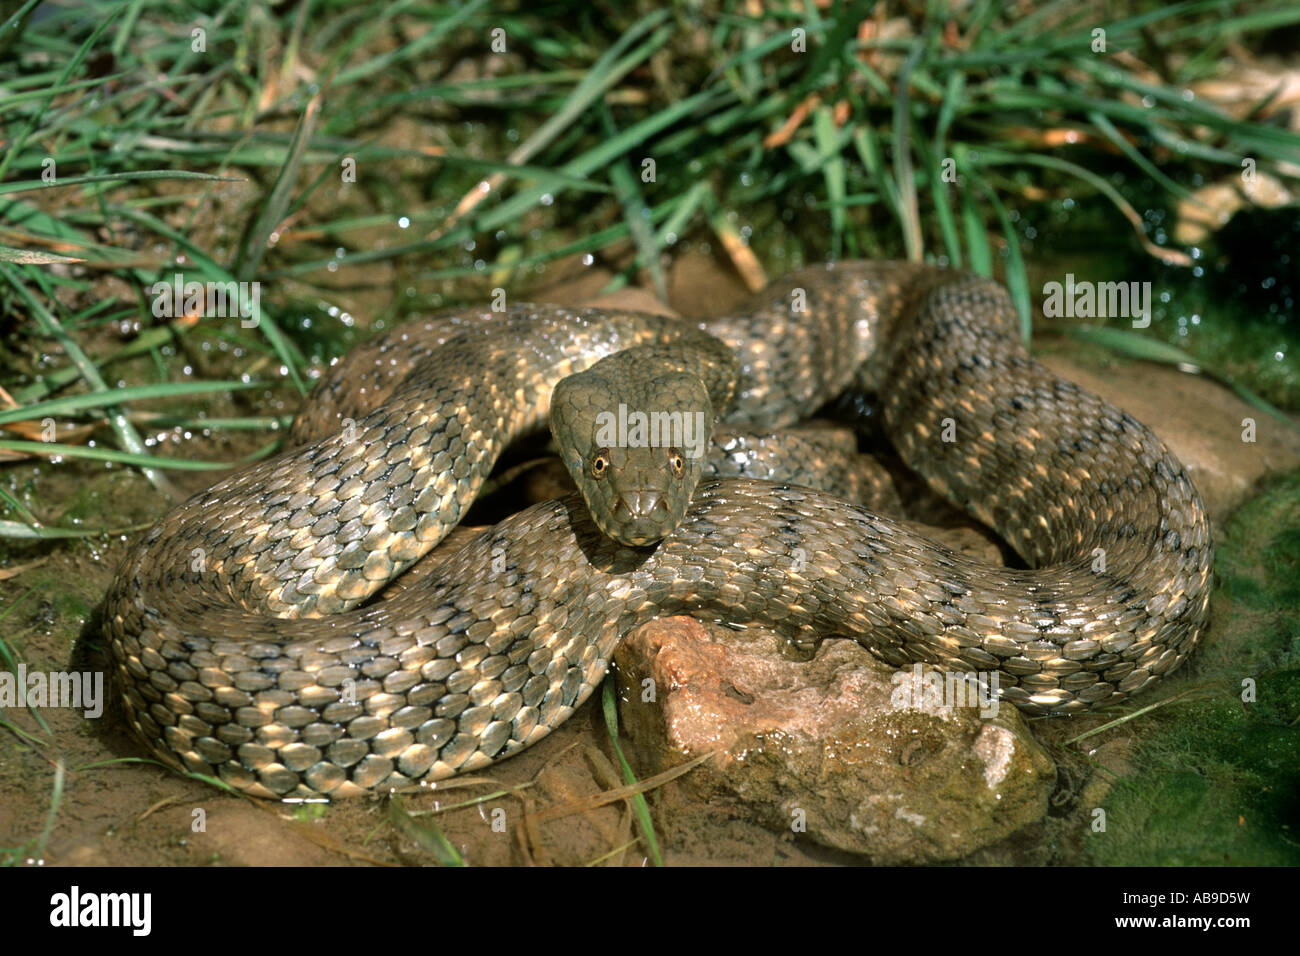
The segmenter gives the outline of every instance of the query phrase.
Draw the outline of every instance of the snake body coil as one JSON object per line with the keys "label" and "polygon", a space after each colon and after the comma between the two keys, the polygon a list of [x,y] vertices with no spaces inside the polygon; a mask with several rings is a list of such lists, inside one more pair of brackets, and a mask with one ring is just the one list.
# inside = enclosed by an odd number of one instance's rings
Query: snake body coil
{"label": "snake body coil", "polygon": [[131,723],[158,755],[261,796],[349,795],[474,770],[534,743],[565,719],[601,679],[620,637],[649,617],[677,613],[765,626],[782,633],[853,636],[894,666],[922,660],[950,669],[999,671],[1003,698],[1034,714],[1068,712],[1139,693],[1179,665],[1196,645],[1206,615],[1212,550],[1203,504],[1182,466],[1145,425],[1036,363],[1023,348],[1006,291],[985,279],[900,263],[845,263],[802,271],[771,286],[749,312],[700,324],[734,351],[740,366],[730,417],[770,428],[797,421],[853,383],[880,395],[885,429],[902,458],[937,490],[997,530],[1032,568],[1019,570],[982,565],[845,501],[798,486],[733,478],[702,481],[683,522],[653,549],[625,547],[599,532],[578,496],[531,506],[476,537],[425,578],[388,601],[361,603],[430,550],[463,515],[504,446],[544,423],[555,384],[607,355],[638,345],[667,349],[683,335],[681,323],[642,314],[520,306],[508,312],[446,315],[400,327],[361,347],[327,373],[294,429],[304,446],[240,472],[177,507],[135,545],[110,588],[103,619]]}

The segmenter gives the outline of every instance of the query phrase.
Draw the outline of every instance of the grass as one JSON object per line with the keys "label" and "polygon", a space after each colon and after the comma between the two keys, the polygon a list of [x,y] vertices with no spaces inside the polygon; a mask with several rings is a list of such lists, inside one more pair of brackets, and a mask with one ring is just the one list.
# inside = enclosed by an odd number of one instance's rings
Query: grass
{"label": "grass", "polygon": [[[1006,278],[1029,338],[1032,306],[1024,223],[1045,196],[1108,204],[1135,229],[1126,243],[1173,262],[1185,252],[1153,242],[1124,184],[1155,184],[1161,203],[1188,199],[1187,183],[1237,171],[1242,155],[1285,177],[1300,137],[1272,124],[1232,118],[1182,90],[1212,73],[1226,50],[1300,23],[1300,11],[1286,3],[1129,4],[1100,25],[1090,4],[1054,1],[1021,16],[989,1],[906,20],[861,1],[810,15],[802,4],[676,6],[597,19],[555,1],[519,10],[490,4],[394,3],[367,15],[337,0],[285,5],[277,12],[242,2],[180,4],[144,1],[107,6],[19,7],[4,34],[16,53],[0,66],[0,111],[10,132],[0,170],[0,295],[9,317],[0,375],[12,401],[0,411],[0,453],[39,454],[12,426],[43,419],[109,429],[109,443],[95,457],[138,468],[167,494],[166,468],[211,466],[162,456],[144,443],[136,426],[172,397],[195,397],[188,420],[205,421],[201,395],[255,384],[191,369],[184,360],[197,341],[226,340],[275,364],[277,384],[305,394],[315,365],[347,346],[343,327],[313,336],[304,329],[302,298],[332,301],[339,273],[356,283],[377,264],[392,268],[386,322],[430,302],[480,298],[494,285],[523,286],[555,259],[588,254],[616,268],[615,286],[644,279],[665,295],[664,255],[715,240],[756,284],[766,272],[833,255],[926,258]],[[188,281],[258,281],[266,289],[256,330],[202,315],[150,317],[146,288],[182,269]],[[278,428],[249,398],[203,426],[237,431]],[[1152,336],[1108,330],[1106,343],[1156,360],[1188,364]],[[139,325],[124,344],[106,335],[115,320]],[[1269,405],[1239,376],[1224,376],[1259,406]],[[28,516],[9,514],[0,533],[11,537]],[[341,177],[346,163],[358,170],[354,190]],[[234,182],[246,189],[236,203],[223,198]],[[1106,53],[1095,51],[1097,26],[1105,27]],[[418,136],[385,133],[414,121]]]}
{"label": "grass", "polygon": [[[618,761],[619,769],[626,785],[635,788],[638,782],[631,766],[625,756],[619,740],[616,681],[611,677],[604,681],[602,687],[602,711],[611,743]],[[636,792],[630,799],[630,804],[650,858],[658,868],[664,865],[648,804],[642,792]]]}
{"label": "grass", "polygon": [[54,827],[63,798],[65,785],[65,771],[62,759],[55,762],[49,808],[46,814],[46,818],[39,834],[22,845],[11,847],[0,847],[0,866],[35,865],[44,865],[47,846]]}

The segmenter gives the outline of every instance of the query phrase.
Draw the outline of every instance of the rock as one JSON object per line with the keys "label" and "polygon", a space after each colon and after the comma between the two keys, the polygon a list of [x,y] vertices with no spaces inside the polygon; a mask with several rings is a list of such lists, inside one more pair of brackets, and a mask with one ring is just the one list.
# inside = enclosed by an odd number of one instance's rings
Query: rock
{"label": "rock", "polygon": [[[638,749],[643,775],[654,774],[704,753],[720,752],[679,779],[684,796],[756,818],[772,829],[801,832],[824,845],[868,856],[878,864],[926,863],[957,859],[1044,817],[1056,767],[1031,736],[1020,714],[1006,703],[982,717],[980,706],[949,706],[926,695],[927,681],[911,670],[897,674],[851,640],[824,640],[809,660],[776,635],[711,629],[687,617],[654,620],[633,631],[616,651],[623,726]],[[655,700],[643,700],[652,685]]]}
{"label": "rock", "polygon": [[[1053,372],[1080,385],[1124,409],[1155,432],[1183,464],[1203,498],[1213,524],[1221,523],[1230,512],[1249,498],[1262,478],[1300,466],[1300,432],[1247,404],[1230,391],[1207,379],[1149,363],[1103,367],[1081,365],[1062,355],[1039,356]],[[1243,441],[1243,420],[1256,422],[1255,441]]]}

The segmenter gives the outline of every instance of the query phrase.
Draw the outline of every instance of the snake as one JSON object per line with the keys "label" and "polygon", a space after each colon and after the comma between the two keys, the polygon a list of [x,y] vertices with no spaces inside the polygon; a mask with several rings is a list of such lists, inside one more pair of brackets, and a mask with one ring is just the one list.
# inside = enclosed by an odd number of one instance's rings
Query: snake
{"label": "snake", "polygon": [[[681,614],[737,626],[762,626],[791,639],[850,637],[887,665],[998,674],[1000,698],[1031,715],[1064,715],[1128,700],[1157,684],[1191,655],[1206,625],[1213,546],[1205,507],[1185,468],[1153,432],[1124,411],[1042,366],[1027,350],[1009,292],[989,278],[913,262],[846,261],[803,268],[769,284],[746,308],[698,322],[628,311],[520,304],[443,312],[392,326],[323,372],[290,430],[287,451],[236,472],[177,506],[130,546],[103,603],[104,636],[127,722],[163,762],[265,799],[346,797],[419,786],[486,767],[543,739],[594,692],[624,635],[651,617]],[[875,395],[881,429],[901,461],[945,498],[994,530],[1021,559],[1005,567],[944,547],[909,525],[816,486],[822,445],[793,443],[793,477],[768,481],[746,449],[785,446],[781,432],[847,391]],[[433,550],[469,509],[505,448],[548,425],[578,491],[524,507],[455,548]],[[650,442],[608,429],[619,404],[763,436],[764,442],[723,439],[735,467],[710,472],[695,442]],[[427,555],[437,568],[391,596],[374,596]]]}

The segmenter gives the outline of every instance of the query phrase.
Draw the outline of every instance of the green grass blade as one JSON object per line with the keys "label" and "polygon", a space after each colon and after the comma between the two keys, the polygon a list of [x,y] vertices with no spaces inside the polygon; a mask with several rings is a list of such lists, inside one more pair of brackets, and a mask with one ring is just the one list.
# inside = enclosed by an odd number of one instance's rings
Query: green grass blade
{"label": "green grass blade", "polygon": [[149,180],[193,180],[223,182],[243,182],[241,177],[225,177],[212,174],[172,170],[151,170],[127,173],[92,175],[58,178],[51,182],[31,181],[0,183],[0,195],[5,195],[30,191],[40,191],[61,187],[91,183],[148,181]]}
{"label": "green grass blade", "polygon": [[237,464],[256,461],[273,451],[279,442],[274,442],[235,462],[218,462],[184,458],[165,458],[145,453],[136,453],[59,443],[22,440],[0,439],[0,450],[9,451],[44,457],[55,456],[111,462],[148,468],[199,471],[229,469]]}
{"label": "green grass blade", "polygon": [[89,408],[103,408],[129,401],[179,397],[216,392],[224,392],[259,387],[265,387],[266,383],[234,381],[207,382],[165,383],[117,388],[53,399],[30,405],[0,411],[0,424],[65,414]]}
{"label": "green grass blade", "polygon": [[[602,709],[606,725],[625,783],[630,786],[637,783],[636,777],[624,754],[618,739],[618,722],[615,680],[612,676],[607,676],[602,688]],[[632,808],[647,846],[650,857],[658,868],[664,865],[647,803],[643,794],[639,793],[631,797]]]}
{"label": "green grass blade", "polygon": [[323,100],[322,94],[318,93],[308,102],[297,125],[282,167],[257,219],[250,229],[230,271],[240,280],[247,281],[254,277],[268,246],[270,236],[281,222],[292,199],[292,192],[302,166],[304,154],[317,121]]}

